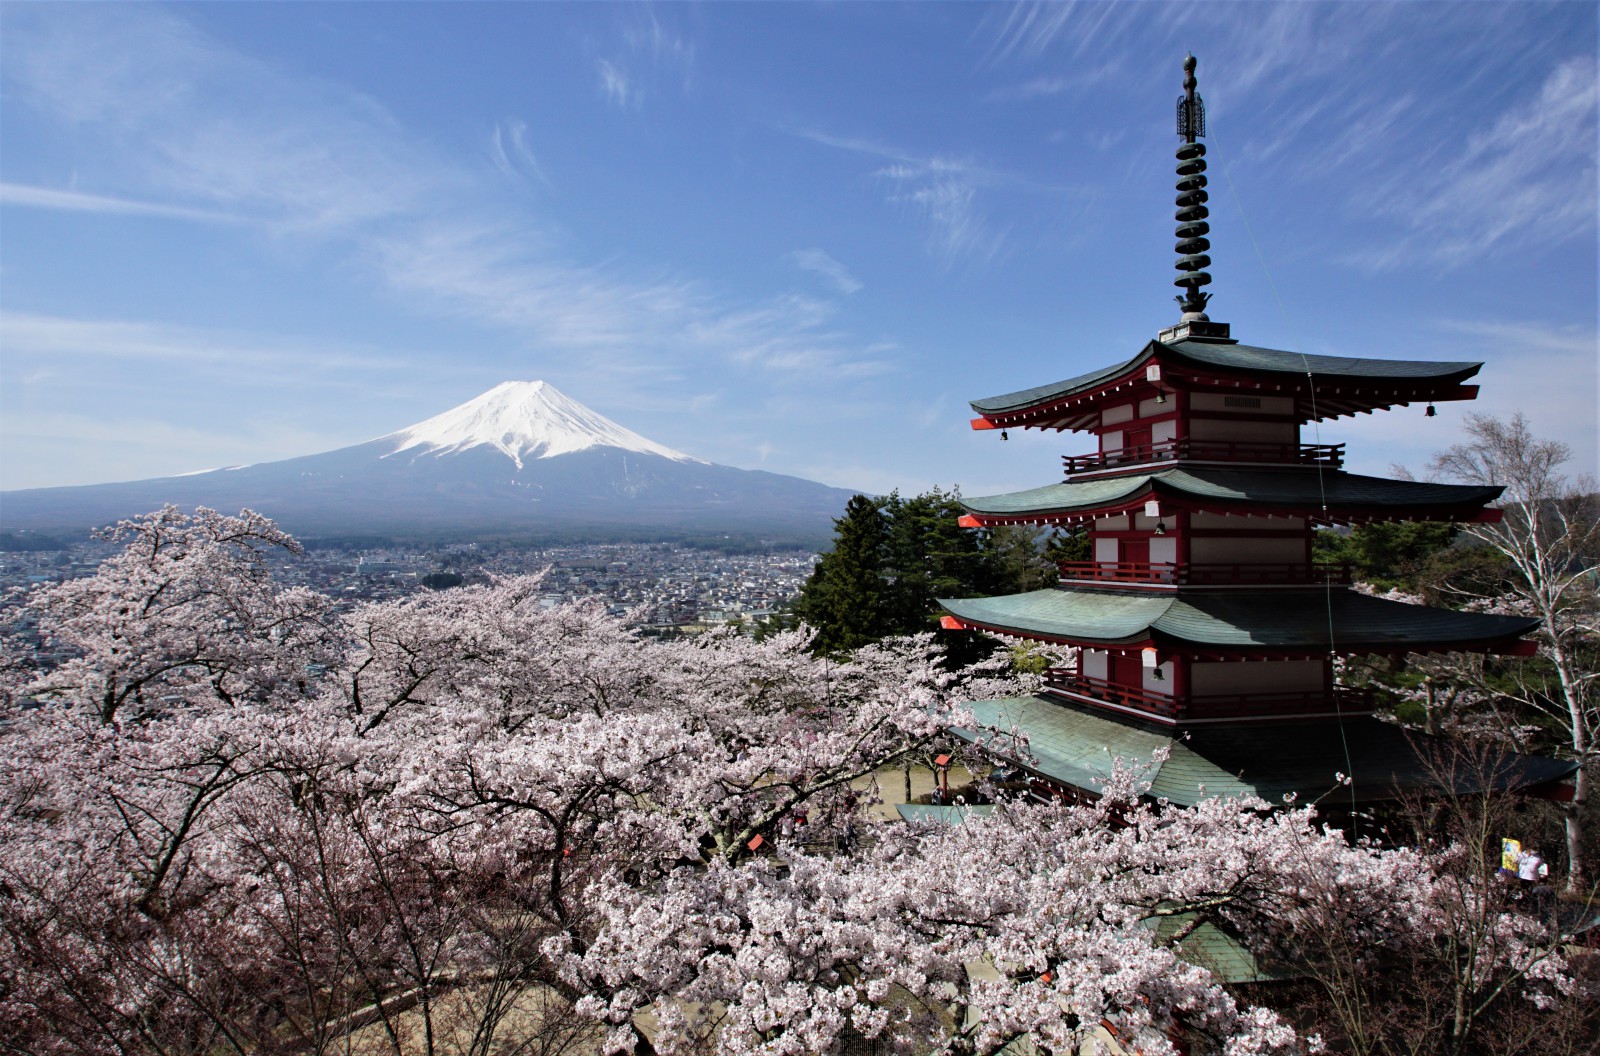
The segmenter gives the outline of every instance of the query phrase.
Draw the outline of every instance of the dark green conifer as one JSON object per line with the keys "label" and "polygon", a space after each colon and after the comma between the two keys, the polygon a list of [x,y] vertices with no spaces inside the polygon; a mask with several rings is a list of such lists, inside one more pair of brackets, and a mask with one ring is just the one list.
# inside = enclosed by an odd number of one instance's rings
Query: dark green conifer
{"label": "dark green conifer", "polygon": [[835,520],[835,543],[831,550],[822,554],[794,606],[795,615],[816,630],[815,648],[822,652],[847,652],[881,637],[885,602],[884,560],[890,526],[884,511],[885,500],[856,495],[848,502],[843,516]]}

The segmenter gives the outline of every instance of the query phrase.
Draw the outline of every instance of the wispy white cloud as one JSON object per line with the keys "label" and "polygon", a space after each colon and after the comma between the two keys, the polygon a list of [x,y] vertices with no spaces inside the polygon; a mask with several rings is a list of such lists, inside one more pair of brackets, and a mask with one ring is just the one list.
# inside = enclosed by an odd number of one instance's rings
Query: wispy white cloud
{"label": "wispy white cloud", "polygon": [[844,333],[828,327],[835,310],[833,302],[800,294],[788,294],[734,311],[694,321],[689,326],[684,338],[696,346],[721,349],[731,362],[800,377],[839,379],[870,377],[888,373],[897,368],[897,345],[885,342],[861,346]]}
{"label": "wispy white cloud", "polygon": [[[1592,238],[1596,225],[1596,132],[1597,62],[1592,46],[1526,36],[1525,4],[1458,5],[1265,3],[1232,5],[1071,2],[1008,6],[985,23],[986,62],[1033,77],[993,92],[993,98],[1022,100],[1070,92],[1112,55],[1145,52],[1170,40],[1174,57],[1192,40],[1204,41],[1200,75],[1220,164],[1247,159],[1252,170],[1320,189],[1340,173],[1336,191],[1351,215],[1387,222],[1389,230],[1337,259],[1375,272],[1420,265],[1450,268],[1469,266],[1483,254]],[[1424,40],[1462,42],[1459,73],[1442,82],[1426,81],[1408,52]],[[1515,73],[1471,49],[1497,39],[1538,44],[1519,54]],[[1543,82],[1514,96],[1527,74],[1541,74]],[[1363,76],[1363,70],[1387,70],[1386,77]]]}
{"label": "wispy white cloud", "polygon": [[854,276],[846,266],[818,247],[795,251],[789,257],[800,269],[814,273],[822,277],[839,292],[846,295],[854,294],[863,288],[862,282]]}
{"label": "wispy white cloud", "polygon": [[1001,252],[1007,232],[995,228],[984,215],[978,202],[978,185],[968,165],[934,157],[920,164],[895,164],[880,170],[875,174],[893,184],[890,201],[908,205],[925,220],[930,229],[929,247],[933,254],[947,266],[963,261],[990,262]]}
{"label": "wispy white cloud", "polygon": [[[544,179],[524,123],[505,120],[490,134],[486,169],[474,169],[429,149],[371,100],[332,83],[303,77],[240,54],[160,8],[66,6],[7,16],[6,85],[45,114],[126,149],[106,152],[105,182],[140,188],[144,196],[29,187],[17,192],[32,203],[107,211],[148,198],[180,212],[226,210],[251,217],[276,239],[309,239],[343,249],[352,264],[375,276],[407,304],[516,334],[521,344],[546,359],[581,350],[583,359],[566,373],[663,380],[690,376],[709,360],[756,369],[793,369],[795,363],[830,363],[843,374],[887,370],[884,350],[823,324],[823,315],[782,299],[729,298],[695,281],[616,261],[578,262],[556,248],[567,243],[558,226],[485,175],[485,171]],[[177,339],[171,331],[141,331],[136,323],[86,324],[69,336],[66,322],[17,317],[14,331],[38,345],[53,328],[54,338],[103,355],[188,356],[217,365],[252,362],[248,349],[206,357],[211,335]],[[625,47],[684,76],[693,63],[693,45],[648,18],[624,33]],[[638,90],[623,82],[617,91],[631,106]]]}
{"label": "wispy white cloud", "polygon": [[657,10],[647,7],[633,8],[634,21],[624,26],[623,39],[630,52],[647,57],[655,68],[669,72],[677,77],[684,92],[692,89],[697,47],[689,37],[665,24]]}
{"label": "wispy white cloud", "polygon": [[7,88],[41,111],[101,138],[102,151],[85,162],[84,185],[135,186],[148,194],[118,193],[107,197],[189,201],[185,208],[245,213],[282,228],[325,236],[415,210],[454,173],[430,163],[404,141],[391,117],[367,99],[316,80],[286,76],[276,68],[222,46],[173,15],[150,7],[68,6],[8,11],[3,50]]}
{"label": "wispy white cloud", "polygon": [[[266,451],[271,458],[285,458],[332,449],[350,442],[347,437],[282,421],[281,417],[218,423],[214,427],[149,416],[138,412],[112,418],[101,414],[19,411],[7,413],[8,442],[0,460],[0,490],[97,483],[184,474],[259,461]],[[63,476],[56,466],[65,452],[68,464],[79,467],[74,475]]]}
{"label": "wispy white cloud", "polygon": [[1553,354],[1559,357],[1575,357],[1586,373],[1593,375],[1600,371],[1600,338],[1594,328],[1570,325],[1555,327],[1531,321],[1509,321],[1442,319],[1434,323],[1439,329],[1459,334],[1471,340],[1475,346],[1488,350],[1499,350],[1507,348]]}
{"label": "wispy white cloud", "polygon": [[1597,65],[1594,56],[1569,57],[1549,73],[1535,95],[1502,112],[1491,124],[1470,136],[1453,157],[1434,166],[1406,170],[1404,176],[1363,197],[1409,230],[1399,240],[1357,257],[1358,262],[1380,270],[1422,260],[1453,267],[1469,264],[1490,250],[1559,243],[1577,237],[1592,237],[1596,227],[1596,143]]}
{"label": "wispy white cloud", "polygon": [[159,217],[206,222],[245,223],[245,218],[216,211],[60,189],[0,182],[0,204],[70,212]]}
{"label": "wispy white cloud", "polygon": [[890,203],[905,206],[922,221],[928,233],[927,246],[931,255],[947,268],[959,263],[988,263],[997,257],[1005,246],[1007,230],[995,227],[986,217],[979,201],[980,189],[1005,185],[1045,190],[1027,181],[998,172],[971,161],[941,156],[922,156],[862,139],[838,136],[808,128],[794,133],[822,145],[861,154],[887,162],[870,174],[889,188],[885,196]]}
{"label": "wispy white cloud", "polygon": [[1147,5],[1113,3],[1102,0],[1053,0],[1049,2],[1023,3],[1007,6],[989,29],[992,38],[986,56],[992,62],[1036,59],[1061,42],[1070,54],[1079,55],[1095,50],[1105,51],[1105,41],[1129,16],[1128,8],[1139,8]]}
{"label": "wispy white cloud", "polygon": [[621,109],[636,109],[642,104],[643,96],[641,89],[635,88],[627,72],[618,64],[606,59],[599,59],[596,65],[601,94],[613,105]]}
{"label": "wispy white cloud", "polygon": [[1113,80],[1123,74],[1124,68],[1122,61],[1114,59],[1089,67],[1074,67],[1069,73],[1038,76],[999,87],[989,93],[988,98],[993,101],[1026,101],[1082,92]]}
{"label": "wispy white cloud", "polygon": [[519,120],[510,119],[496,124],[490,138],[490,158],[496,168],[505,175],[517,179],[530,178],[547,186],[550,182],[529,143],[527,124]]}
{"label": "wispy white cloud", "polygon": [[1416,406],[1353,421],[1348,418],[1321,426],[1322,442],[1348,442],[1354,471],[1386,475],[1390,464],[1402,465],[1420,474],[1434,454],[1463,439],[1462,424],[1468,414],[1486,414],[1505,418],[1521,412],[1528,417],[1538,435],[1566,443],[1574,455],[1569,471],[1593,474],[1600,470],[1600,429],[1594,411],[1600,391],[1600,335],[1593,325],[1554,325],[1534,320],[1453,319],[1434,320],[1430,329],[1447,336],[1437,349],[1427,349],[1426,358],[1484,361],[1484,369],[1474,381],[1482,387],[1477,400],[1438,403],[1436,417],[1419,420],[1422,410]]}
{"label": "wispy white cloud", "polygon": [[54,369],[67,360],[108,360],[179,365],[192,369],[217,368],[231,374],[260,374],[260,381],[300,385],[308,372],[322,374],[339,371],[365,371],[393,367],[400,357],[395,350],[360,349],[297,337],[272,338],[267,336],[126,320],[87,320],[8,310],[0,316],[0,342],[5,348],[8,369],[32,369],[32,365],[49,364],[42,378],[61,375]]}
{"label": "wispy white cloud", "polygon": [[509,228],[494,219],[465,219],[420,220],[389,236],[374,237],[369,244],[373,262],[390,286],[412,301],[443,312],[517,331],[533,345],[583,351],[585,355],[605,357],[606,369],[625,370],[632,361],[651,371],[664,367],[650,353],[661,353],[660,340],[689,317],[717,313],[709,297],[688,281],[628,279],[606,265],[586,266],[561,259],[551,247],[552,238],[536,226]]}
{"label": "wispy white cloud", "polygon": [[607,55],[595,59],[601,96],[618,109],[637,110],[643,106],[649,86],[653,90],[669,83],[686,94],[693,90],[696,48],[691,38],[667,25],[655,9],[648,7],[629,7],[621,25],[618,45]]}

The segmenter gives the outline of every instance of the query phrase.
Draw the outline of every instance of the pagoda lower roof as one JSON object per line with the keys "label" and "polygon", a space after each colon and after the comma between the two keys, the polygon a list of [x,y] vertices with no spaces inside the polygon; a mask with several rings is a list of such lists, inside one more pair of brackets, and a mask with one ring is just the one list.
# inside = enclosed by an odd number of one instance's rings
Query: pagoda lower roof
{"label": "pagoda lower roof", "polygon": [[[1508,755],[1497,762],[1491,774],[1452,772],[1432,750],[1437,741],[1371,717],[1249,726],[1172,729],[1120,718],[1038,695],[972,702],[976,728],[953,731],[966,740],[986,742],[989,750],[1050,781],[1090,791],[1096,791],[1119,759],[1126,765],[1151,765],[1149,795],[1184,807],[1215,796],[1256,795],[1275,803],[1290,795],[1309,803],[1339,786],[1339,774],[1350,778],[1349,786],[1336,792],[1339,803],[1387,801],[1406,789],[1437,789],[1448,779],[1457,792],[1538,788],[1560,781],[1578,769],[1575,762],[1535,756]],[[1013,731],[1028,738],[1025,752],[1010,740]],[[1164,762],[1152,764],[1156,751],[1168,752]]]}
{"label": "pagoda lower roof", "polygon": [[1503,489],[1495,486],[1456,485],[1389,479],[1307,467],[1261,468],[1178,467],[1064,482],[1018,492],[964,499],[962,504],[982,522],[1051,521],[1082,519],[1135,507],[1150,498],[1166,498],[1185,508],[1227,511],[1298,513],[1326,523],[1368,519],[1460,520],[1482,517],[1484,505],[1497,499]]}
{"label": "pagoda lower roof", "polygon": [[1235,593],[1175,593],[1158,595],[1110,590],[1054,587],[1026,593],[987,598],[940,599],[939,603],[965,627],[1032,639],[1083,645],[1153,646],[1179,653],[1262,656],[1460,651],[1519,651],[1518,638],[1539,626],[1536,619],[1454,611],[1387,600],[1340,588],[1245,590]]}
{"label": "pagoda lower roof", "polygon": [[1312,355],[1227,342],[1189,339],[1168,344],[1152,340],[1137,355],[1125,361],[1064,380],[969,402],[974,411],[992,421],[1022,414],[1029,424],[1039,424],[1029,412],[1045,409],[1066,400],[1112,390],[1133,380],[1143,381],[1146,365],[1155,360],[1164,365],[1167,382],[1204,378],[1259,381],[1288,395],[1317,390],[1319,380],[1329,389],[1349,393],[1365,393],[1365,397],[1330,400],[1325,408],[1301,407],[1305,420],[1325,418],[1417,400],[1471,398],[1460,386],[1480,370],[1482,363],[1467,361],[1438,362]]}

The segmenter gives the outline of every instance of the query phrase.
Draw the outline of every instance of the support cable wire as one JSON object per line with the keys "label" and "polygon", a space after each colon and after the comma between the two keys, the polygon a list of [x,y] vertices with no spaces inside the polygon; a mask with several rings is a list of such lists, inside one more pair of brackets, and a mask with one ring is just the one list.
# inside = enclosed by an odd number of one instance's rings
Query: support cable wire
{"label": "support cable wire", "polygon": [[[1222,171],[1251,244],[1305,369],[1315,441],[1321,446],[1320,419],[1317,406],[1316,382],[1299,331],[1286,306],[1232,177],[1225,150],[1219,150]],[[1345,760],[1352,816],[1356,814],[1356,781],[1339,693],[1332,696]],[[1330,669],[1337,660],[1331,579],[1324,577],[1324,595],[1328,634]],[[1325,518],[1328,512],[1323,462],[1316,461],[1316,469],[1321,510]],[[1220,145],[1213,120],[1207,132],[1215,144]]]}

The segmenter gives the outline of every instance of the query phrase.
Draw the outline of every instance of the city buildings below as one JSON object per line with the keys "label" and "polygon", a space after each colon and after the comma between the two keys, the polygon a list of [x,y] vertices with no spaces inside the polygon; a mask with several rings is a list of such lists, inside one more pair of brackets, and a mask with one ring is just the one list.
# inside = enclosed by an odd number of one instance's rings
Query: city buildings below
{"label": "city buildings below", "polygon": [[[396,547],[360,551],[308,550],[303,555],[273,557],[275,577],[283,586],[305,586],[336,599],[342,607],[402,597],[460,577],[462,583],[486,582],[490,577],[544,573],[541,603],[549,606],[593,598],[610,611],[651,633],[692,632],[733,625],[749,632],[797,594],[814,567],[816,554],[801,549],[736,555],[672,544],[596,544],[514,549],[486,549],[467,542],[436,547]],[[61,550],[0,553],[0,610],[19,608],[30,586],[91,575],[117,547],[92,541]]]}

